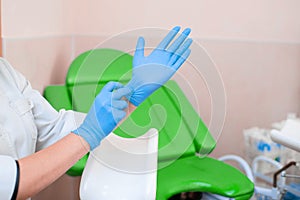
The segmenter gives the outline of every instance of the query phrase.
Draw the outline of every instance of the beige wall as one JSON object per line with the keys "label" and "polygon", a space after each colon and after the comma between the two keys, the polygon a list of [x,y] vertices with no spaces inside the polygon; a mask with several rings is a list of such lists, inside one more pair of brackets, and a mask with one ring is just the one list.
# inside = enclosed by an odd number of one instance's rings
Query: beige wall
{"label": "beige wall", "polygon": [[77,16],[74,31],[80,34],[96,34],[109,35],[118,33],[123,31],[141,27],[157,27],[168,28],[178,24],[184,27],[188,26],[192,28],[194,37],[214,39],[254,40],[273,40],[286,42],[291,41],[295,42],[299,41],[300,21],[298,20],[299,14],[298,10],[300,2],[296,0],[289,0],[285,1],[281,0],[253,0],[249,1],[229,0],[224,1],[214,0],[189,0],[184,2],[171,0],[156,0],[148,1],[144,0],[114,1],[87,0],[86,5],[76,4],[82,12]]}
{"label": "beige wall", "polygon": [[[242,130],[254,126],[269,127],[271,122],[284,119],[288,112],[294,112],[299,113],[300,103],[300,13],[298,9],[300,5],[300,0],[243,0],[229,0],[225,1],[211,0],[196,0],[182,1],[166,0],[162,1],[156,0],[149,1],[143,0],[116,1],[92,0],[81,1],[77,0],[41,0],[18,1],[2,0],[2,4],[4,55],[15,67],[26,75],[34,87],[41,91],[47,85],[51,83],[63,83],[68,66],[72,59],[81,52],[93,48],[105,39],[121,32],[144,27],[170,28],[175,25],[193,28],[192,37],[205,48],[215,63],[222,77],[226,91],[227,99],[227,113],[224,127],[216,148],[212,155],[217,157],[228,153],[243,154],[243,143]],[[211,111],[214,105],[210,105],[210,96],[203,86],[203,80],[192,73],[187,64],[179,71],[188,78],[193,85],[199,86],[199,90],[195,89],[200,105],[199,112],[206,122],[210,123]],[[69,187],[69,199],[73,198]]]}
{"label": "beige wall", "polygon": [[3,18],[2,25],[4,29],[2,33],[4,38],[13,38],[36,37],[46,36],[61,35],[70,34],[71,32],[72,23],[70,23],[70,18],[73,13],[73,6],[71,0],[51,0],[39,1],[35,0],[21,1],[16,1],[2,0],[2,6],[3,4],[2,12]]}

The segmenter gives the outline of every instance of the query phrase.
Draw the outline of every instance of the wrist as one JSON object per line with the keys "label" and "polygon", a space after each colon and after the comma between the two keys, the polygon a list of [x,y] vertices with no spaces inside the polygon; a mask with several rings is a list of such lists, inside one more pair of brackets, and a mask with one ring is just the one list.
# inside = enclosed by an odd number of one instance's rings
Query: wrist
{"label": "wrist", "polygon": [[82,136],[77,134],[73,132],[69,133],[73,135],[76,137],[80,140],[80,145],[81,143],[82,147],[86,152],[86,153],[90,151],[91,149],[90,145]]}
{"label": "wrist", "polygon": [[86,142],[82,144],[88,144],[88,148],[90,151],[94,150],[98,145],[99,147],[100,141],[104,138],[103,134],[99,134],[98,132],[98,135],[93,133],[94,132],[90,132],[90,130],[85,128],[81,126],[80,127],[76,129],[73,131],[71,132],[82,138],[82,139]]}
{"label": "wrist", "polygon": [[130,91],[131,92],[127,95],[126,96],[127,100],[133,105],[136,107],[141,103],[137,101],[135,97],[135,88],[133,82],[132,84],[132,79],[130,82],[125,85],[125,87],[129,89]]}

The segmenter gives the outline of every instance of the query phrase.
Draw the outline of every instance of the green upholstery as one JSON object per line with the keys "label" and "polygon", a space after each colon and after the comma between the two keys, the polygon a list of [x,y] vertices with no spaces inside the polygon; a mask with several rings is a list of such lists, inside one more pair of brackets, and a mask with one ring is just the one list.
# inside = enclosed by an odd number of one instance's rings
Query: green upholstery
{"label": "green upholstery", "polygon": [[[189,191],[209,192],[237,199],[248,199],[252,196],[254,189],[254,185],[246,176],[236,169],[218,160],[208,157],[199,157],[197,153],[204,155],[208,154],[214,149],[216,142],[201,119],[195,111],[190,103],[176,82],[171,80],[154,93],[137,108],[114,132],[123,137],[136,137],[141,135],[151,128],[155,128],[159,131],[158,160],[157,193],[157,200],[164,200],[180,192]],[[46,98],[56,109],[64,108],[68,109],[72,109],[83,112],[87,112],[94,98],[104,85],[109,81],[118,81],[125,83],[130,80],[130,72],[132,64],[132,56],[123,52],[110,49],[97,49],[95,50],[86,52],[77,57],[71,65],[67,77],[65,86],[50,86],[46,88],[44,94]],[[77,164],[77,169],[70,169],[69,174],[76,175],[80,175],[84,166],[86,157]]]}
{"label": "green upholstery", "polygon": [[44,91],[44,96],[53,107],[58,110],[63,109],[69,110],[72,109],[71,101],[67,92],[67,87],[63,85],[50,85],[52,86],[47,86]]}
{"label": "green upholstery", "polygon": [[124,54],[123,52],[110,49],[96,49],[91,51],[88,51],[80,55],[71,63],[66,79],[66,86],[67,86],[69,95],[72,100],[72,105],[74,110],[82,112],[87,112],[95,97],[105,84],[110,81],[117,81],[123,83],[129,82],[131,75],[131,68],[127,67],[132,65],[132,57],[128,54]]}
{"label": "green upholstery", "polygon": [[253,193],[253,184],[238,170],[225,163],[209,157],[203,157],[192,156],[180,159],[168,166],[160,169],[157,176],[157,187],[156,200],[165,200],[169,198],[173,195],[181,192],[192,191],[203,191],[228,197],[238,199],[250,199]]}
{"label": "green upholstery", "polygon": [[[158,162],[167,160],[171,162],[178,159],[179,157],[194,156],[197,149],[205,149],[205,152],[210,152],[215,146],[215,142],[214,140],[208,131],[205,125],[195,112],[188,100],[186,98],[176,82],[171,80],[153,94],[139,107],[135,111],[115,132],[116,134],[124,136],[128,133],[135,137],[143,134],[151,127],[156,128],[159,132],[159,141]],[[193,127],[188,126],[193,122]]]}

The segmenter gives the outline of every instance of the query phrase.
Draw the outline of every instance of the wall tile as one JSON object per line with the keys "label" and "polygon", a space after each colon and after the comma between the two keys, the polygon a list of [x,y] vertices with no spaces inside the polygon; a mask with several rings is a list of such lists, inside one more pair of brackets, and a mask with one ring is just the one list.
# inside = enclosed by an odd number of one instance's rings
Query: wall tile
{"label": "wall tile", "polygon": [[219,41],[202,41],[199,43],[203,44],[215,62],[221,73],[225,86],[227,97],[227,109],[226,122],[222,133],[218,141],[217,147],[213,154],[214,156],[218,156],[230,153],[242,155],[244,150],[242,130],[255,126],[265,128],[271,128],[271,123],[284,120],[289,112],[294,112],[299,114],[300,108],[300,46],[299,44],[269,43],[241,42]]}
{"label": "wall tile", "polygon": [[4,56],[12,65],[12,66],[25,75],[25,76],[31,83],[33,88],[37,89],[41,92],[43,91],[44,87],[50,84],[60,84],[65,82],[65,76],[69,65],[71,61],[71,37],[46,37],[44,38],[20,39],[4,39]]}

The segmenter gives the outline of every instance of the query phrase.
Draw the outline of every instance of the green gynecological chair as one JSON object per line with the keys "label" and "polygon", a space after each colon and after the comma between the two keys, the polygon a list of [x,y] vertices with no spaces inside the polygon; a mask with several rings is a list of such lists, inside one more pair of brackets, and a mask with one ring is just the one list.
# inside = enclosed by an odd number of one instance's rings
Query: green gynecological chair
{"label": "green gynecological chair", "polygon": [[[254,185],[243,173],[231,166],[216,159],[206,156],[198,156],[209,154],[214,148],[216,143],[208,129],[194,109],[178,85],[174,80],[170,80],[162,87],[155,92],[134,111],[114,132],[116,135],[127,138],[135,138],[141,136],[151,128],[155,128],[158,132],[158,146],[156,199],[161,200],[165,200],[180,192],[195,191],[215,194],[234,199],[250,199],[254,191]],[[130,80],[132,64],[132,56],[126,53],[112,49],[96,49],[82,53],[76,58],[70,66],[66,79],[66,85],[53,85],[46,87],[44,94],[45,98],[58,110],[62,108],[67,109],[71,109],[82,112],[87,112],[96,95],[108,81],[118,81],[124,84]],[[77,176],[81,175],[89,155],[87,155],[79,161],[66,173],[73,176]]]}

